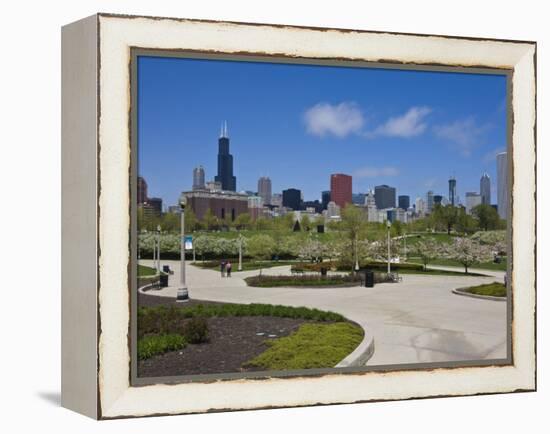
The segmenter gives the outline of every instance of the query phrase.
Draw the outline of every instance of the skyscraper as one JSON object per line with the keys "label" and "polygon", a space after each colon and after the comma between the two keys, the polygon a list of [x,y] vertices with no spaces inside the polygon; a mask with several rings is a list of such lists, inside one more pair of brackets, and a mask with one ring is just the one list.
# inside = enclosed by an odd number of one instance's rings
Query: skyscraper
{"label": "skyscraper", "polygon": [[293,188],[286,189],[288,190],[283,190],[282,195],[282,205],[285,207],[290,208],[294,210],[301,210],[301,191]]}
{"label": "skyscraper", "polygon": [[321,201],[323,210],[326,210],[329,202],[330,202],[330,191],[322,191],[322,196],[321,194],[322,199]]}
{"label": "skyscraper", "polygon": [[258,194],[262,199],[264,204],[267,205],[271,204],[272,189],[270,177],[260,177],[258,181]]}
{"label": "skyscraper", "polygon": [[482,204],[489,205],[491,205],[491,187],[490,178],[488,174],[484,173],[481,178],[480,181],[480,190],[481,200]]}
{"label": "skyscraper", "polygon": [[140,204],[147,202],[148,196],[148,187],[146,182],[144,178],[140,176],[137,179],[137,203]]}
{"label": "skyscraper", "polygon": [[227,122],[222,125],[220,136],[218,143],[219,144],[218,159],[218,169],[217,174],[215,177],[215,181],[220,182],[223,190],[230,191],[236,191],[236,178],[233,174],[233,157],[229,151],[229,146],[230,142],[228,137]]}
{"label": "skyscraper", "polygon": [[352,177],[345,174],[338,173],[331,175],[330,184],[331,190],[330,196],[332,201],[337,205],[343,209],[347,204],[352,204]]}
{"label": "skyscraper", "polygon": [[432,192],[431,190],[427,192],[426,197],[425,211],[426,213],[430,213],[433,211],[434,203],[434,197],[433,190]]}
{"label": "skyscraper", "polygon": [[376,205],[378,209],[394,208],[396,204],[396,189],[387,185],[380,185],[375,187],[375,199]]}
{"label": "skyscraper", "polygon": [[449,203],[453,206],[457,205],[458,203],[456,192],[456,179],[453,177],[451,177],[448,182],[449,184]]}
{"label": "skyscraper", "polygon": [[466,192],[466,204],[465,208],[467,214],[471,214],[473,209],[474,208],[479,205],[482,204],[482,196],[476,192]]}
{"label": "skyscraper", "polygon": [[398,198],[398,207],[404,210],[407,210],[410,206],[410,197],[407,195],[399,195]]}
{"label": "skyscraper", "polygon": [[508,166],[507,155],[506,151],[501,153],[497,154],[496,158],[497,166],[497,208],[499,216],[503,219],[507,219],[508,207]]}
{"label": "skyscraper", "polygon": [[193,170],[193,184],[192,189],[194,190],[198,190],[205,189],[205,172],[203,166],[201,165],[202,166],[195,167]]}

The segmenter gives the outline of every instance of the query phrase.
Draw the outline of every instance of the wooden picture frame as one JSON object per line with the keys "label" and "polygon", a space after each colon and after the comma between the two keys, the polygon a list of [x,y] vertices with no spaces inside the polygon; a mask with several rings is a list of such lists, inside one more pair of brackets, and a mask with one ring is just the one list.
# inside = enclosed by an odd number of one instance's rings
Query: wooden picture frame
{"label": "wooden picture frame", "polygon": [[[330,29],[99,14],[65,26],[62,32],[62,224],[62,405],[92,418],[101,419],[236,410],[529,391],[536,390],[536,344],[535,337],[536,291],[535,249],[536,245],[536,43],[527,41],[512,41]],[[509,75],[509,171],[512,218],[508,219],[513,255],[509,262],[510,356],[506,363],[444,365],[316,373],[282,377],[209,379],[137,385],[132,377],[132,249],[131,244],[132,134],[132,54],[135,50],[258,58],[300,63],[353,62],[378,65],[390,68],[430,69],[452,68],[463,71],[494,70]]]}

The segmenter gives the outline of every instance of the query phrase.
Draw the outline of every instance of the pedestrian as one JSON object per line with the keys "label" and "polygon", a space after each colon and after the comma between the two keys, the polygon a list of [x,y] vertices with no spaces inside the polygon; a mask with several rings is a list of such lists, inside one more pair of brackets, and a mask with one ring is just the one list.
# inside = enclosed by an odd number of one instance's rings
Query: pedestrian
{"label": "pedestrian", "polygon": [[229,261],[226,264],[226,269],[227,277],[231,277],[231,273],[232,265]]}
{"label": "pedestrian", "polygon": [[222,260],[220,265],[221,273],[221,277],[225,277],[226,263],[226,261],[224,260]]}

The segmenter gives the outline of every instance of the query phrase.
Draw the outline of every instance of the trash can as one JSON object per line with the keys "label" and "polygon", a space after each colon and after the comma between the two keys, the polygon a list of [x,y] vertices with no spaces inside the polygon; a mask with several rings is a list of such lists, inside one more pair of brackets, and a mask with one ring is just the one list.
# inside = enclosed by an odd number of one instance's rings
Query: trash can
{"label": "trash can", "polygon": [[327,275],[327,268],[325,267],[321,267],[320,272],[321,272],[321,276],[324,277],[328,276]]}
{"label": "trash can", "polygon": [[159,287],[164,288],[168,286],[168,275],[166,274],[161,274],[159,277]]}
{"label": "trash can", "polygon": [[365,270],[365,287],[374,287],[374,272],[371,270]]}
{"label": "trash can", "polygon": [[170,274],[170,266],[168,265],[163,265],[162,270],[164,273],[169,274]]}

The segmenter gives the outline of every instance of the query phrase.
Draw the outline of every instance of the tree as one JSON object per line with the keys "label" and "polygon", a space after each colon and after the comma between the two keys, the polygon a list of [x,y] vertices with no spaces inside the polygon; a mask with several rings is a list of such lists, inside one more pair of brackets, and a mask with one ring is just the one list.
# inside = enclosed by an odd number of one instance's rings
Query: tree
{"label": "tree", "polygon": [[237,217],[234,222],[235,227],[239,230],[249,229],[251,225],[252,221],[251,217],[249,213],[242,213],[237,216]]}
{"label": "tree", "polygon": [[306,231],[310,231],[312,227],[311,220],[307,214],[303,214],[305,215],[302,215],[300,222],[302,229]]}
{"label": "tree", "polygon": [[481,204],[476,206],[472,209],[472,215],[477,219],[479,227],[485,231],[497,229],[499,224],[499,216],[495,208],[489,205],[485,204]]}
{"label": "tree", "polygon": [[492,260],[492,249],[487,245],[482,244],[469,238],[456,237],[453,243],[445,246],[444,253],[447,258],[457,261],[464,266],[466,275],[468,272],[468,268],[473,265]]}
{"label": "tree", "polygon": [[432,216],[435,224],[442,225],[446,230],[449,235],[454,226],[458,221],[461,210],[457,207],[450,205],[443,206],[439,204],[435,204]]}
{"label": "tree", "polygon": [[[248,255],[258,261],[267,260],[271,259],[275,246],[273,239],[268,235],[264,235],[260,234],[247,239],[247,251]],[[262,273],[262,269],[260,266],[260,276]]]}
{"label": "tree", "polygon": [[422,263],[424,266],[424,271],[426,271],[428,263],[442,255],[443,251],[440,243],[436,242],[433,238],[427,238],[424,240],[418,241],[413,248],[413,253],[420,258]]}
{"label": "tree", "polygon": [[364,235],[366,224],[365,226],[366,220],[363,211],[357,207],[351,204],[347,204],[341,212],[341,222],[338,228],[343,232],[349,243],[351,251],[355,257],[354,263],[352,266],[352,271],[356,261],[359,259],[357,258],[358,252],[358,244],[357,244]]}
{"label": "tree", "polygon": [[204,225],[207,230],[211,231],[219,228],[219,219],[214,214],[210,208],[209,208],[204,215],[202,220]]}
{"label": "tree", "polygon": [[298,249],[298,256],[303,259],[318,262],[321,257],[323,257],[326,252],[325,245],[316,239],[310,238],[305,243],[301,243]]}

